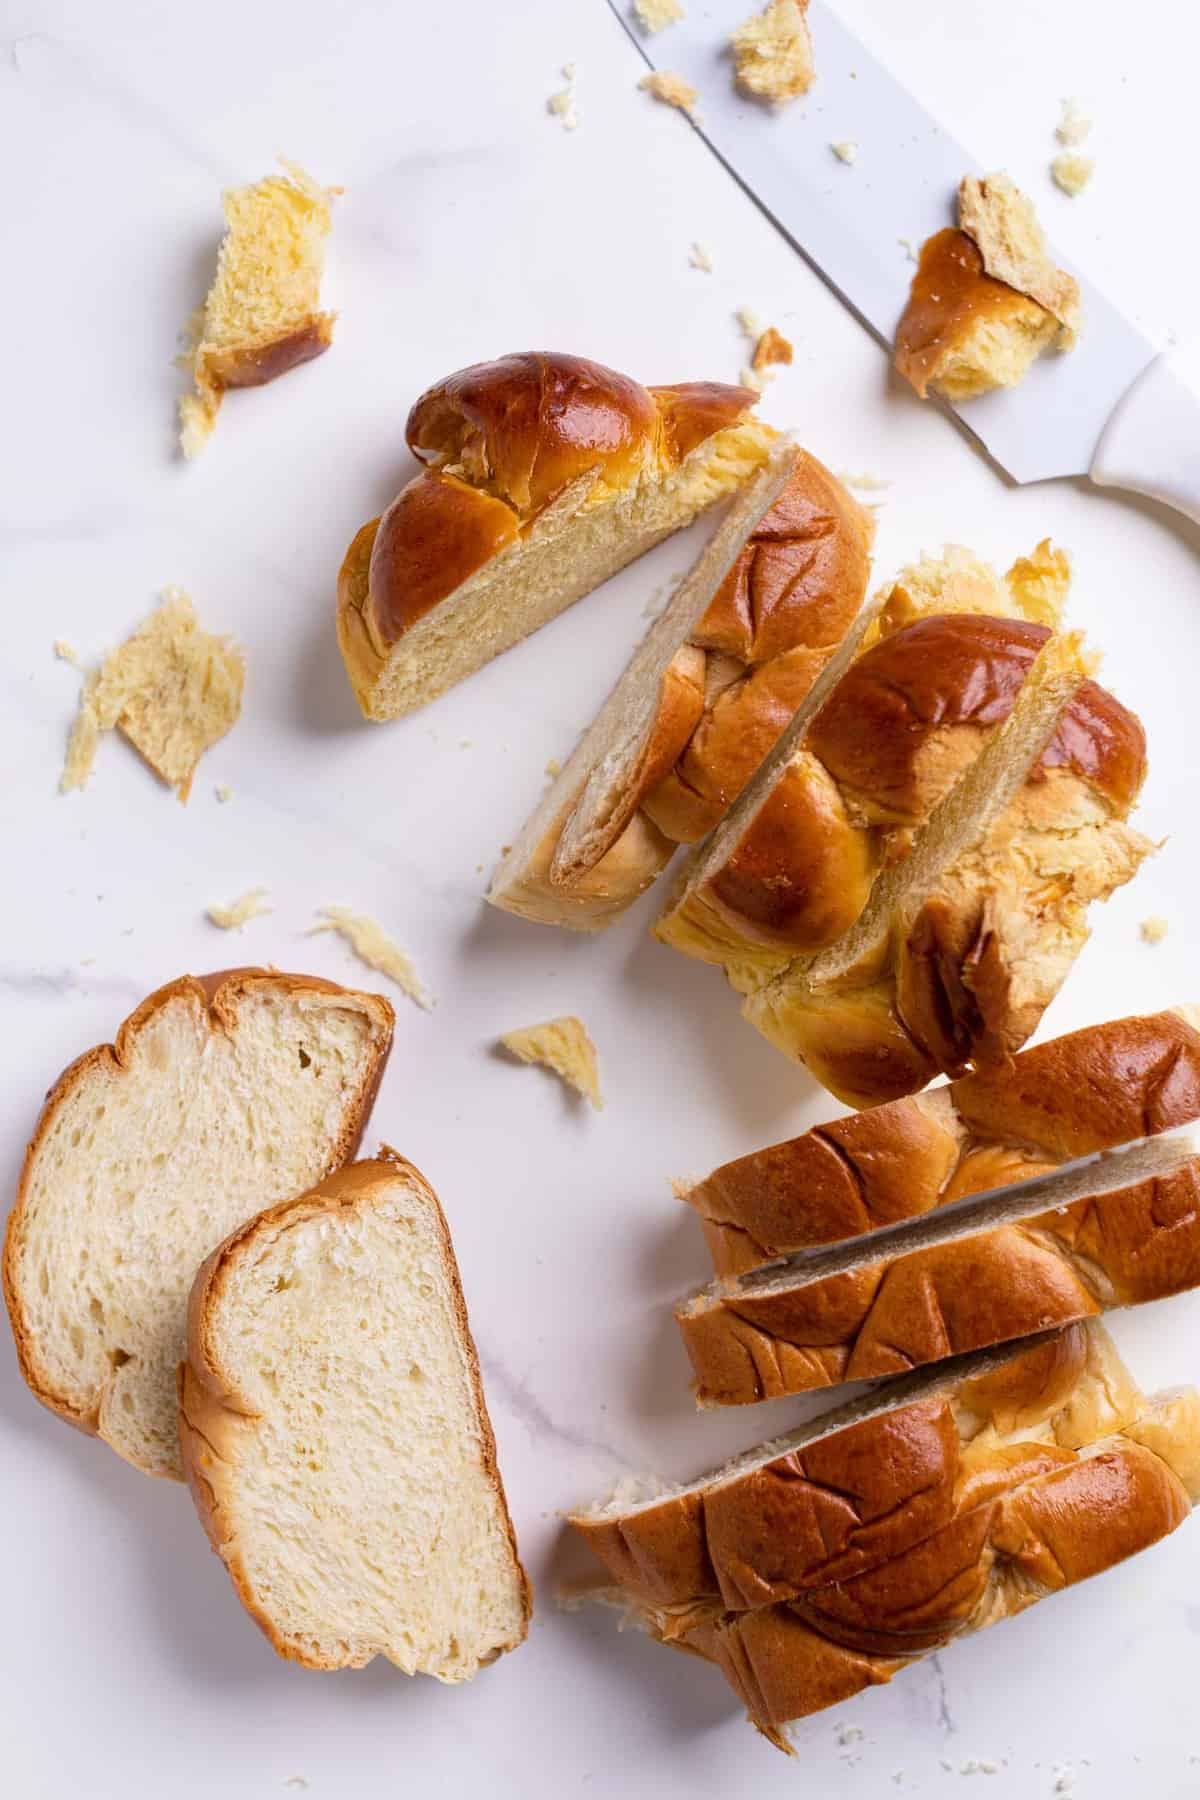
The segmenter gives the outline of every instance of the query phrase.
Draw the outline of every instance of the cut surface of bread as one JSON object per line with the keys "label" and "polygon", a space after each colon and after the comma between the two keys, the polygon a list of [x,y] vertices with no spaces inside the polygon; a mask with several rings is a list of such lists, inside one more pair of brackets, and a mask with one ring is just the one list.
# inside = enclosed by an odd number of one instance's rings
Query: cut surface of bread
{"label": "cut surface of bread", "polygon": [[216,276],[196,325],[196,339],[187,361],[194,375],[195,392],[180,401],[181,446],[187,458],[197,455],[210,437],[226,389],[258,386],[321,354],[332,341],[334,315],[318,310],[326,240],[331,227],[331,202],[341,190],[321,188],[294,163],[283,162],[284,173],[222,194],[226,231],[219,250]]}
{"label": "cut surface of bread", "polygon": [[737,86],[749,94],[780,106],[807,92],[816,74],[807,15],[808,0],[772,0],[762,11],[747,19],[731,36]]}
{"label": "cut surface of bread", "polygon": [[217,637],[200,629],[191,600],[182,590],[171,588],[154,614],[85,681],[59,787],[65,792],[85,786],[90,777],[101,733],[118,728],[163,782],[175,788],[180,801],[186,803],[200,756],[230,730],[240,715],[245,669],[243,654],[229,639]]}
{"label": "cut surface of bread", "polygon": [[4,1244],[4,1289],[23,1374],[37,1398],[150,1474],[180,1475],[174,1382],[183,1344],[187,1296],[198,1266],[215,1245],[268,1199],[290,1199],[352,1155],[381,1076],[395,1020],[386,1000],[309,977],[251,969],[200,979],[185,976],[150,995],[122,1026],[114,1043],[90,1050],[69,1067],[51,1090],[28,1149]]}
{"label": "cut surface of bread", "polygon": [[591,1103],[596,1110],[604,1108],[600,1087],[598,1058],[595,1046],[581,1020],[573,1015],[566,1015],[533,1026],[516,1029],[502,1035],[499,1041],[508,1052],[524,1063],[543,1065]]}
{"label": "cut surface of bread", "polygon": [[518,1558],[449,1233],[436,1196],[412,1165],[385,1148],[377,1159],[343,1167],[309,1193],[258,1214],[214,1251],[197,1277],[189,1308],[187,1359],[179,1374],[180,1432],[186,1470],[202,1520],[244,1603],[280,1654],[316,1669],[360,1667],[381,1653],[408,1674],[427,1673],[445,1682],[462,1682],[526,1637],[530,1589]]}
{"label": "cut surface of bread", "polygon": [[352,686],[364,715],[381,721],[425,704],[545,623],[655,544],[743,485],[768,456],[777,433],[749,415],[757,396],[744,389],[703,382],[648,389],[613,370],[576,356],[537,351],[463,369],[431,388],[415,402],[406,427],[409,447],[427,467],[399,493],[382,517],[363,526],[349,548],[337,583],[338,639]]}

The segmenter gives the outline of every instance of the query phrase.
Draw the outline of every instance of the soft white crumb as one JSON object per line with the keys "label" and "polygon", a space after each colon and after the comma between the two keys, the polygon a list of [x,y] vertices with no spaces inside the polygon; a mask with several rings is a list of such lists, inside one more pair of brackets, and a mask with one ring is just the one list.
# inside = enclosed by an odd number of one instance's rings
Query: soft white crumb
{"label": "soft white crumb", "polygon": [[547,761],[545,768],[545,773],[549,778],[557,777],[561,772],[562,766],[558,759],[552,758]]}
{"label": "soft white crumb", "polygon": [[1056,128],[1055,136],[1062,145],[1076,147],[1086,139],[1092,128],[1093,120],[1083,111],[1077,98],[1069,97],[1062,101],[1062,108],[1060,120]]}
{"label": "soft white crumb", "polygon": [[217,801],[222,804],[226,804],[233,799],[233,789],[229,784],[221,783],[216,785],[214,790]]}
{"label": "soft white crumb", "polygon": [[919,247],[910,239],[906,237],[898,237],[897,242],[904,250],[908,259],[915,264],[919,261]]}
{"label": "soft white crumb", "polygon": [[744,366],[741,371],[739,379],[740,385],[757,394],[761,395],[772,372],[768,370],[758,371],[749,366]]}
{"label": "soft white crumb", "polygon": [[1168,934],[1169,922],[1164,916],[1151,916],[1141,921],[1139,928],[1141,940],[1148,944],[1156,945],[1162,942]]}
{"label": "soft white crumb", "polygon": [[685,17],[685,9],[680,0],[634,0],[633,10],[641,28],[647,35],[652,35]]}
{"label": "soft white crumb", "polygon": [[712,273],[714,268],[713,256],[710,250],[704,243],[694,242],[691,246],[688,259],[690,266],[706,273]]}
{"label": "soft white crumb", "polygon": [[236,898],[227,906],[213,904],[206,909],[208,918],[212,924],[224,930],[238,930],[255,917],[271,913],[273,909],[267,900],[268,891],[266,887],[260,886],[251,889]]}
{"label": "soft white crumb", "polygon": [[757,342],[765,328],[764,322],[753,308],[743,305],[736,310],[735,317],[741,330],[746,337],[753,342]]}
{"label": "soft white crumb", "polygon": [[577,65],[572,61],[562,64],[561,72],[564,78],[571,83],[575,83],[577,76]]}
{"label": "soft white crumb", "polygon": [[891,480],[878,477],[866,472],[857,472],[839,471],[838,478],[844,485],[864,491],[883,491],[889,489],[892,484]]}
{"label": "soft white crumb", "polygon": [[1069,196],[1076,197],[1089,185],[1094,171],[1093,160],[1076,151],[1063,151],[1052,160],[1051,175],[1057,186]]}
{"label": "soft white crumb", "polygon": [[572,131],[577,128],[579,121],[576,106],[575,79],[575,63],[563,64],[562,72],[568,84],[566,88],[551,95],[546,103],[548,112],[558,118],[566,130]]}
{"label": "soft white crumb", "polygon": [[54,641],[53,647],[55,656],[77,668],[82,667],[80,655],[73,645],[67,640],[61,638]]}
{"label": "soft white crumb", "polygon": [[830,147],[834,155],[844,164],[851,165],[856,162],[859,152],[859,143],[854,140],[841,140],[832,142]]}
{"label": "soft white crumb", "polygon": [[383,930],[375,920],[367,916],[354,914],[347,907],[334,905],[319,909],[319,921],[309,928],[308,935],[332,931],[338,933],[362,962],[388,977],[416,1004],[425,1010],[430,1010],[434,1002],[419,980],[412,959]]}

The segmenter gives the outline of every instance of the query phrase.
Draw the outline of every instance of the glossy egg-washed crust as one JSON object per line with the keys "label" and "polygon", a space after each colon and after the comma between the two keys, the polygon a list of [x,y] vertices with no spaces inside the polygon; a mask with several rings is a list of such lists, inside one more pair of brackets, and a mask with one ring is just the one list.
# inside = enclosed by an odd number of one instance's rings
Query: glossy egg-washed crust
{"label": "glossy egg-washed crust", "polygon": [[[861,914],[877,872],[905,848],[906,835],[923,822],[980,750],[991,731],[1007,718],[1049,630],[1030,621],[971,613],[945,613],[922,618],[881,639],[852,664],[807,732],[804,751],[782,774],[749,829],[706,886],[706,901],[751,941],[803,954],[833,942]],[[1146,772],[1145,734],[1138,718],[1096,682],[1088,679],[1070,702],[1030,781],[1037,785],[1051,770],[1066,770],[1087,784],[1119,818],[1131,810]]]}
{"label": "glossy egg-washed crust", "polygon": [[[737,1276],[794,1250],[856,1236],[957,1199],[1051,1170],[1067,1160],[1200,1118],[1200,1035],[1183,1016],[1166,1012],[1095,1026],[1023,1052],[1002,1069],[975,1071],[933,1094],[894,1101],[838,1121],[720,1168],[685,1195],[700,1215],[719,1275]],[[893,1256],[814,1283],[760,1293],[729,1284],[701,1308],[685,1302],[676,1314],[705,1400],[735,1404],[883,1374],[1124,1305],[1162,1298],[1200,1285],[1200,1175],[1191,1164],[1180,1172],[1012,1225],[904,1256]]]}
{"label": "glossy egg-washed crust", "polygon": [[428,467],[404,487],[381,516],[362,527],[348,550],[338,582],[338,616],[345,654],[349,637],[379,658],[412,626],[510,544],[516,542],[565,489],[589,476],[611,488],[630,487],[647,468],[667,475],[708,438],[746,417],[757,396],[741,387],[701,382],[651,388],[583,357],[553,353],[521,353],[464,368],[428,389],[412,406],[405,429],[409,448]]}
{"label": "glossy egg-washed crust", "polygon": [[450,1233],[436,1195],[413,1165],[384,1144],[376,1158],[340,1167],[306,1194],[259,1213],[217,1247],[199,1270],[189,1299],[187,1359],[178,1370],[181,1445],[185,1476],[212,1547],[225,1563],[240,1600],[280,1656],[318,1670],[362,1665],[372,1658],[324,1660],[281,1631],[270,1610],[269,1598],[258,1594],[243,1561],[229,1502],[237,1484],[239,1449],[246,1435],[254,1433],[256,1416],[238,1393],[235,1379],[223,1369],[213,1343],[211,1324],[234,1266],[288,1225],[356,1209],[379,1184],[390,1185],[399,1170],[406,1176],[428,1206],[436,1222],[455,1321],[466,1363],[479,1432],[481,1461],[502,1518],[521,1595],[522,1613],[519,1630],[484,1660],[492,1661],[524,1640],[532,1610],[532,1589],[522,1564],[497,1462],[495,1442]]}
{"label": "glossy egg-washed crust", "polygon": [[1052,341],[1059,333],[1058,321],[1039,302],[985,272],[983,255],[973,239],[960,229],[948,227],[923,243],[906,307],[897,328],[894,365],[923,399],[944,373],[948,360],[981,329],[993,326]]}
{"label": "glossy egg-washed crust", "polygon": [[323,978],[241,966],[201,976],[185,975],[152,992],[120,1026],[114,1042],[90,1049],[68,1066],[50,1089],[27,1149],[15,1201],[6,1228],[2,1267],[4,1295],[22,1374],[37,1400],[87,1435],[99,1435],[103,1389],[84,1405],[61,1391],[43,1364],[20,1297],[17,1271],[24,1249],[26,1197],[39,1152],[57,1112],[101,1069],[120,1075],[128,1070],[136,1041],[155,1013],[182,995],[204,1008],[213,1035],[228,1031],[235,1023],[235,994],[259,983],[287,993],[317,993],[344,998],[374,1020],[381,1036],[378,1049],[354,1108],[349,1113],[327,1163],[330,1171],[354,1156],[371,1111],[391,1047],[395,1011],[384,997],[346,989]]}

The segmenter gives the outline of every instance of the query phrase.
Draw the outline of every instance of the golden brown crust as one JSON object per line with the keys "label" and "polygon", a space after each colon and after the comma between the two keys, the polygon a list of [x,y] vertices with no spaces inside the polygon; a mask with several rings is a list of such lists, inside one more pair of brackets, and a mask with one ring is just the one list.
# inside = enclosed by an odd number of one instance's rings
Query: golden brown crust
{"label": "golden brown crust", "polygon": [[375,1018],[385,1033],[355,1110],[348,1119],[330,1158],[330,1169],[354,1155],[373,1104],[390,1050],[395,1012],[384,997],[347,989],[325,979],[251,967],[221,971],[204,977],[182,976],[152,992],[121,1025],[112,1043],[94,1047],[68,1065],[48,1093],[26,1152],[15,1200],[7,1222],[2,1263],[3,1290],[22,1375],[33,1394],[44,1406],[89,1435],[98,1435],[103,1393],[82,1409],[56,1386],[39,1362],[36,1345],[25,1319],[17,1287],[16,1268],[23,1251],[26,1196],[35,1160],[58,1111],[98,1068],[119,1073],[130,1065],[135,1040],[155,1013],[179,996],[192,997],[204,1008],[213,1032],[229,1029],[234,1017],[233,992],[261,982],[288,993],[311,992],[345,996]]}
{"label": "golden brown crust", "polygon": [[188,1304],[188,1360],[179,1369],[180,1435],[186,1479],[212,1547],[224,1561],[240,1600],[279,1655],[317,1670],[363,1665],[317,1658],[281,1634],[254,1592],[225,1511],[227,1493],[234,1478],[239,1434],[253,1427],[254,1416],[214,1351],[211,1322],[235,1262],[278,1226],[354,1206],[380,1182],[390,1182],[397,1170],[407,1177],[430,1209],[439,1235],[454,1315],[467,1364],[480,1433],[484,1472],[496,1496],[521,1589],[522,1622],[519,1634],[496,1655],[523,1642],[532,1610],[532,1588],[522,1564],[497,1462],[495,1441],[450,1232],[436,1195],[417,1168],[385,1144],[376,1158],[341,1167],[304,1195],[266,1210],[238,1229],[210,1255],[198,1273]]}
{"label": "golden brown crust", "polygon": [[1047,324],[1053,330],[1054,320],[1038,302],[986,274],[980,249],[966,233],[951,226],[935,234],[922,247],[909,298],[897,328],[894,365],[923,399],[931,385],[936,389],[947,362],[982,324],[1036,330]]}
{"label": "golden brown crust", "polygon": [[409,482],[381,516],[373,544],[368,571],[369,628],[375,641],[386,647],[503,549],[517,540],[521,528],[517,512],[505,501],[452,475],[428,470]]}
{"label": "golden brown crust", "polygon": [[757,395],[745,387],[709,382],[690,382],[652,387],[648,390],[658,411],[662,450],[677,463],[681,462],[699,445],[717,432],[737,424],[756,403]]}
{"label": "golden brown crust", "polygon": [[227,351],[211,348],[205,352],[203,373],[207,382],[218,390],[249,388],[267,384],[295,367],[314,359],[330,347],[335,319],[334,314],[317,314],[286,335],[270,342],[256,345],[242,345]]}

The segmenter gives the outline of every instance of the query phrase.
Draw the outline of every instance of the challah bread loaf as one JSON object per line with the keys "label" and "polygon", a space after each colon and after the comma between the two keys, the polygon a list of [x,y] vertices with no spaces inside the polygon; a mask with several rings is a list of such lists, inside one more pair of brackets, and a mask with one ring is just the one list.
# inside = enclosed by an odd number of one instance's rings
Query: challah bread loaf
{"label": "challah bread loaf", "polygon": [[[791,1751],[786,1726],[892,1677],[915,1661],[943,1649],[958,1638],[1021,1613],[1040,1600],[1102,1573],[1167,1537],[1185,1521],[1200,1494],[1196,1476],[1200,1440],[1200,1395],[1189,1389],[1152,1398],[1142,1417],[1068,1461],[1022,1482],[872,1570],[796,1599],[746,1612],[702,1615],[672,1643],[715,1663],[745,1706],[751,1722],[781,1749]],[[659,1615],[649,1609],[642,1620],[655,1635],[663,1636]]]}
{"label": "challah bread loaf", "polygon": [[526,1636],[532,1596],[518,1558],[449,1232],[435,1195],[413,1166],[384,1147],[376,1159],[343,1167],[308,1193],[259,1213],[214,1250],[195,1279],[189,1306],[186,1362],[179,1368],[180,1432],[184,1463],[202,1521],[243,1602],[279,1654],[315,1669],[360,1667],[381,1653],[407,1673],[428,1673],[445,1682],[463,1682]]}
{"label": "challah bread loaf", "polygon": [[23,1376],[38,1400],[149,1474],[180,1476],[174,1373],[183,1349],[187,1296],[198,1266],[215,1245],[262,1204],[302,1192],[353,1155],[376,1092],[391,1041],[394,1014],[387,1000],[307,976],[244,968],[198,979],[186,975],[151,994],[122,1025],[113,1044],[91,1049],[70,1066],[52,1087],[28,1148],[3,1247],[4,1292]]}
{"label": "challah bread loaf", "polygon": [[1016,1350],[961,1357],[937,1370],[888,1381],[873,1393],[741,1456],[713,1474],[634,1504],[620,1491],[613,1500],[572,1516],[571,1523],[626,1595],[663,1613],[676,1608],[676,1628],[701,1604],[740,1611],[782,1601],[878,1567],[1035,1470],[1063,1463],[1082,1445],[1125,1427],[1144,1403],[1102,1327],[1075,1324]]}
{"label": "challah bread loaf", "polygon": [[736,1276],[804,1249],[843,1240],[925,1213],[962,1194],[1020,1179],[1066,1161],[1200,1118],[1200,1037],[1194,1008],[1181,1008],[1091,1026],[1021,1052],[1002,1067],[971,1072],[950,1083],[815,1127],[803,1135],[727,1163],[692,1185],[677,1184],[676,1193],[698,1212],[717,1276]]}
{"label": "challah bread loaf", "polygon": [[338,578],[337,635],[352,687],[367,718],[390,719],[424,704],[545,623],[649,548],[743,484],[766,459],[776,434],[749,414],[757,396],[743,388],[700,382],[652,389],[584,357],[528,352],[469,367],[434,385],[415,402],[406,424],[408,447],[426,466],[351,543]]}
{"label": "challah bread loaf", "polygon": [[[807,453],[786,446],[767,467],[784,469],[786,486],[774,480],[768,509],[760,501],[767,488],[752,490],[727,519],[650,634],[655,657],[638,650],[603,710],[523,830],[492,885],[492,903],[541,921],[590,930],[615,918],[645,887],[681,842],[691,842],[711,829],[768,752],[836,651],[861,604],[868,579],[872,521],[835,478]],[[594,904],[598,888],[606,895],[603,911]]]}

